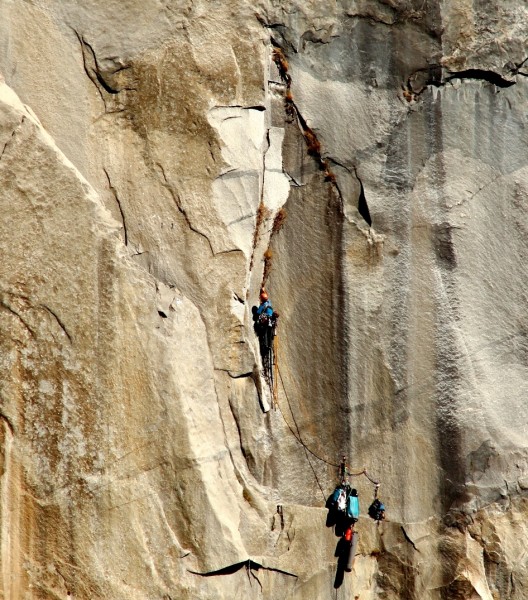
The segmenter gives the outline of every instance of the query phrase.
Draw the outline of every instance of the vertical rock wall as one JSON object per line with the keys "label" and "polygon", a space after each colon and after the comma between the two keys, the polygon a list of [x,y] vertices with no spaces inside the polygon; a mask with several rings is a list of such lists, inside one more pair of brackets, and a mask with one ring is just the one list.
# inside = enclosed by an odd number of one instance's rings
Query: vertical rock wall
{"label": "vertical rock wall", "polygon": [[[526,444],[526,228],[526,9],[516,2],[356,1],[207,2],[37,0],[31,3],[0,1],[0,249],[0,448],[1,589],[3,598],[245,598],[521,599],[528,584],[524,548],[528,472]],[[353,573],[336,579],[335,536],[325,525],[324,499],[332,489],[341,453],[349,455],[351,467],[380,477],[388,520],[377,527],[364,516],[358,523],[360,541]],[[280,314],[277,407],[263,379],[250,310],[264,281]],[[373,485],[365,478],[356,479],[365,515]]]}

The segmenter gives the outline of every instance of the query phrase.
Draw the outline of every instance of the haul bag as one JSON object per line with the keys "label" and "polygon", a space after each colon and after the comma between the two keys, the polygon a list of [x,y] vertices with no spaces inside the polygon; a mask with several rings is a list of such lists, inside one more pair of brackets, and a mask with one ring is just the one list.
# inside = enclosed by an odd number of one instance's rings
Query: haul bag
{"label": "haul bag", "polygon": [[345,568],[345,571],[350,572],[352,571],[355,555],[357,550],[358,538],[358,533],[354,531],[352,535],[352,538]]}
{"label": "haul bag", "polygon": [[336,487],[336,488],[333,493],[329,496],[326,502],[326,508],[330,508],[334,506],[335,506],[339,497],[341,491],[341,487]]}
{"label": "haul bag", "polygon": [[357,496],[350,495],[348,499],[347,506],[347,516],[356,520],[359,518],[359,500]]}

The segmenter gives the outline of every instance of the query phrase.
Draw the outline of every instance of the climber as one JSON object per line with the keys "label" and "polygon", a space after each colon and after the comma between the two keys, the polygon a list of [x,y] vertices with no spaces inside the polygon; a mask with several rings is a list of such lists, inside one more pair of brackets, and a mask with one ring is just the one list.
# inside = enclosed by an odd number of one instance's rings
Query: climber
{"label": "climber", "polygon": [[263,287],[260,294],[260,307],[253,306],[253,318],[255,322],[255,331],[259,338],[261,350],[263,357],[268,353],[272,345],[273,337],[275,333],[275,328],[277,324],[278,314],[273,309],[267,293]]}
{"label": "climber", "polygon": [[273,367],[275,359],[274,354],[273,340],[276,333],[276,328],[279,315],[273,309],[267,292],[262,288],[260,294],[260,304],[258,308],[255,306],[252,307],[253,319],[255,321],[254,328],[256,334],[259,340],[259,347],[264,371],[264,375],[269,385],[272,392],[276,389],[274,385],[274,378]]}

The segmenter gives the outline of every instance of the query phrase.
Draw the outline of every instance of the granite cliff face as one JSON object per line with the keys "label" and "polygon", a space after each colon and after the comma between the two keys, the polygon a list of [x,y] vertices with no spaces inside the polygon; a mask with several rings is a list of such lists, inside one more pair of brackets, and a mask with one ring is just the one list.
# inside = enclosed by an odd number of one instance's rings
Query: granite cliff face
{"label": "granite cliff face", "polygon": [[[174,0],[0,0],[0,330],[0,486],[1,588],[3,598],[291,599],[522,600],[528,595],[528,436],[527,205],[528,9],[517,1],[351,0],[324,3],[313,0]],[[383,481],[379,493],[388,506],[387,520],[378,527],[365,516],[358,523],[360,542],[353,572],[335,589],[335,536],[325,525],[324,497],[332,491],[341,454]],[[279,395],[276,409],[263,379],[250,311],[264,280],[279,314]],[[364,515],[373,493],[369,480],[356,479]]]}

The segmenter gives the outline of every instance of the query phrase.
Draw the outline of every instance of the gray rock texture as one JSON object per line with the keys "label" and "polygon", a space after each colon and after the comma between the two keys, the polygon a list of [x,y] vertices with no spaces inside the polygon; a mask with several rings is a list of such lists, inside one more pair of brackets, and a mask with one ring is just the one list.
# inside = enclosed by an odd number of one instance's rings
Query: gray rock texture
{"label": "gray rock texture", "polygon": [[[528,259],[528,7],[514,0],[254,0],[0,0],[0,597],[7,599],[336,600],[525,600],[528,588],[528,336],[526,263]],[[336,536],[326,525],[325,499],[335,486],[340,455],[347,454],[351,469],[379,477],[388,518],[378,526],[366,516],[374,485],[363,475],[353,479],[361,499],[358,552],[351,574],[336,575]],[[274,398],[264,378],[250,311],[264,283],[279,316],[277,394]]]}

